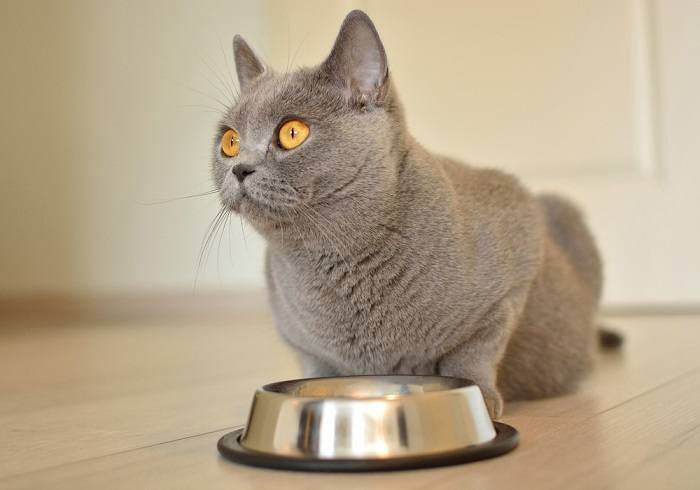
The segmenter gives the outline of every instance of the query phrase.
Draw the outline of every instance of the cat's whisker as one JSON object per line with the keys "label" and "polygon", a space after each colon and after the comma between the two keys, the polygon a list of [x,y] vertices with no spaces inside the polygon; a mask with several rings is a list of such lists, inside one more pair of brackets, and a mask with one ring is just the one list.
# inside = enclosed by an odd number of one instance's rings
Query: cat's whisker
{"label": "cat's whisker", "polygon": [[220,231],[218,234],[217,252],[216,256],[217,266],[217,273],[220,281],[221,279],[220,258],[220,254],[221,242],[223,237],[230,212],[231,212],[229,208],[224,208],[226,209],[225,216],[220,227]]}
{"label": "cat's whisker", "polygon": [[340,250],[337,245],[335,241],[327,235],[322,226],[321,223],[313,219],[311,215],[304,212],[303,208],[299,209],[299,210],[318,231],[325,237],[328,242],[335,250],[338,255],[342,260],[346,267],[348,274],[351,274],[352,270],[349,265],[344,254]]}
{"label": "cat's whisker", "polygon": [[249,191],[248,196],[254,200],[259,204],[263,205],[266,209],[274,212],[281,211],[288,208],[293,208],[299,201],[295,199],[289,198],[282,196],[276,195],[270,192],[264,192],[259,189]]}
{"label": "cat's whisker", "polygon": [[218,193],[220,189],[213,189],[200,193],[177,197],[154,201],[144,202],[137,201],[138,204],[147,206],[165,204],[181,200],[207,196]]}
{"label": "cat's whisker", "polygon": [[204,264],[207,262],[212,242],[216,232],[220,225],[224,216],[228,209],[228,208],[222,206],[210,223],[205,233],[205,237],[202,243],[196,268],[195,278],[193,288],[196,290],[197,283]]}
{"label": "cat's whisker", "polygon": [[[288,7],[285,11],[287,19],[287,65],[285,71],[286,72],[290,71],[289,70],[290,54],[290,26],[291,22],[289,14]],[[287,6],[286,3],[285,6]]]}
{"label": "cat's whisker", "polygon": [[[283,250],[284,248],[284,230],[285,226],[281,226],[280,228],[281,234],[281,244]],[[289,221],[289,220],[290,219],[286,220]]]}
{"label": "cat's whisker", "polygon": [[[220,74],[221,67],[217,63],[213,62],[210,64],[205,61],[205,63],[210,72],[212,73],[225,89],[227,91],[227,95],[230,99],[231,105],[235,105],[238,99],[237,95],[227,81],[227,76]],[[221,42],[219,37],[219,44],[222,49]],[[225,62],[226,60],[225,56],[224,58]]]}
{"label": "cat's whisker", "polygon": [[205,265],[209,254],[210,246],[220,222],[225,212],[225,208],[223,206],[218,213],[217,213],[205,232],[205,238],[203,241],[200,251],[198,267],[200,268]]}
{"label": "cat's whisker", "polygon": [[215,84],[206,74],[202,73],[202,77],[205,78],[214,89],[216,89],[219,94],[223,96],[226,101],[231,105],[233,105],[236,99],[233,94],[226,82],[208,61],[204,57],[200,57],[200,61],[203,63],[216,79],[220,85]]}
{"label": "cat's whisker", "polygon": [[224,109],[224,113],[228,111],[230,106],[220,100],[220,99],[200,90],[185,85],[181,85],[182,87],[194,92],[198,94],[206,97],[219,104]]}
{"label": "cat's whisker", "polygon": [[[216,232],[215,239],[218,234],[217,253],[217,275],[221,281],[220,257],[220,253],[221,243],[225,229],[226,222],[231,211],[228,207],[226,210],[221,220]],[[213,243],[212,246],[213,249]]]}
{"label": "cat's whisker", "polygon": [[[220,36],[218,39],[219,45],[222,55],[224,62],[224,67],[220,70],[222,71],[221,78],[222,82],[227,89],[230,94],[231,94],[232,104],[234,104],[238,101],[239,95],[236,89],[236,85],[231,76],[230,67],[228,61],[228,57],[225,55],[222,42]],[[217,67],[219,66],[217,63]]]}
{"label": "cat's whisker", "polygon": [[[332,221],[315,209],[304,202],[300,202],[300,205],[304,206],[307,211],[314,213],[318,217],[322,219],[327,223],[330,228],[334,230],[340,234],[339,237],[336,233],[336,237],[340,239],[339,242],[342,243],[351,243],[354,237],[347,233],[342,229],[341,229],[339,224]],[[345,241],[341,240],[345,238]]]}
{"label": "cat's whisker", "polygon": [[209,112],[216,113],[222,116],[226,115],[226,112],[218,108],[206,105],[196,104],[185,104],[187,105],[183,105],[180,107],[191,108],[195,108],[200,110],[203,112]]}
{"label": "cat's whisker", "polygon": [[227,75],[230,80],[230,85],[231,91],[234,96],[233,100],[237,103],[240,96],[240,92],[232,69],[229,63],[229,58],[226,54],[224,50],[223,44],[219,36],[219,46],[223,57]]}
{"label": "cat's whisker", "polygon": [[241,235],[243,239],[245,249],[248,251],[247,239],[246,238],[243,221],[241,216],[239,215],[240,224],[241,230]]}
{"label": "cat's whisker", "polygon": [[[303,235],[295,223],[295,221],[290,215],[290,222],[297,232],[297,236],[298,235],[300,240],[301,240],[306,252],[307,258],[310,262],[312,261],[310,249],[309,249],[308,245],[304,239]],[[297,209],[293,211],[297,212]]]}
{"label": "cat's whisker", "polygon": [[300,52],[301,48],[309,36],[311,32],[310,28],[302,39],[299,45],[293,55],[291,63],[288,64],[288,66],[287,70],[288,70],[292,67],[294,67],[294,63],[299,52]]}
{"label": "cat's whisker", "polygon": [[[279,204],[290,204],[293,206],[301,206],[304,210],[300,210],[307,220],[311,222],[325,237],[347,264],[345,257],[337,248],[339,244],[349,256],[349,251],[345,245],[343,239],[351,241],[352,237],[325,216],[304,202],[303,200],[299,199],[300,193],[296,188],[285,181],[279,180],[263,179],[260,183],[264,190],[275,191],[275,194],[264,194],[258,190],[255,197],[262,197],[265,202],[265,205],[271,208],[284,207]],[[320,220],[325,221],[325,226]],[[281,198],[285,201],[280,203]],[[315,215],[318,219],[313,219]],[[271,204],[273,201],[275,205]]]}
{"label": "cat's whisker", "polygon": [[227,223],[226,228],[227,226],[228,236],[228,251],[229,261],[231,266],[234,267],[234,263],[233,259],[231,243],[232,243],[231,226],[232,228],[231,220],[232,222],[232,212],[228,213]]}

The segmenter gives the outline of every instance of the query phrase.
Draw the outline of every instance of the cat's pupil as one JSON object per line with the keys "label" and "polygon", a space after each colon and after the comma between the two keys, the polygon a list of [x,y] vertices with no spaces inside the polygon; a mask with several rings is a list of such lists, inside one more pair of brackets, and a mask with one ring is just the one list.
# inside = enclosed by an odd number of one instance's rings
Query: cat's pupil
{"label": "cat's pupil", "polygon": [[292,138],[295,138],[295,134],[296,134],[295,128],[291,128],[290,130],[290,134]]}

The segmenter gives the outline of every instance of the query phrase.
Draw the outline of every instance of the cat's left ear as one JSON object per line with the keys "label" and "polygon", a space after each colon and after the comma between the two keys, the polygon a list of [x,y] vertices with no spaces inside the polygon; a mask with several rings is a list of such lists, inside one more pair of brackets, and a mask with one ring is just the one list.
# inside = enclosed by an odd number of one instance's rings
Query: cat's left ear
{"label": "cat's left ear", "polygon": [[384,101],[388,90],[388,64],[385,50],[374,25],[366,13],[359,10],[354,10],[348,14],[343,23],[330,55],[320,67],[341,89],[347,99],[363,106],[381,105]]}
{"label": "cat's left ear", "polygon": [[266,69],[264,65],[246,42],[240,35],[235,35],[233,42],[234,59],[240,87],[243,92],[256,79],[264,73]]}

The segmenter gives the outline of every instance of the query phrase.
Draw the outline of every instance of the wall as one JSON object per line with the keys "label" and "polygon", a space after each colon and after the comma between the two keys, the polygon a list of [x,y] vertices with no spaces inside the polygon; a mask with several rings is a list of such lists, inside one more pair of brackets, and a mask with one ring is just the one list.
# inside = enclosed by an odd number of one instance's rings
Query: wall
{"label": "wall", "polygon": [[[104,293],[158,290],[193,290],[199,249],[206,227],[218,210],[216,196],[188,199],[160,205],[140,204],[210,190],[208,169],[210,145],[220,103],[223,82],[230,83],[231,37],[238,31],[262,48],[267,37],[257,3],[240,1],[172,2],[168,1],[127,1],[3,2],[0,8],[0,46],[3,68],[0,76],[2,171],[0,202],[0,294],[32,292]],[[238,221],[232,223],[231,260],[227,245],[221,247],[217,265],[218,240],[196,289],[201,290],[231,286],[260,286],[261,244],[252,235],[244,245]]]}
{"label": "wall", "polygon": [[[0,245],[0,293],[190,291],[194,288],[199,248],[208,224],[219,209],[214,195],[149,206],[139,203],[207,191],[210,134],[231,81],[230,38],[240,32],[274,68],[317,63],[328,53],[344,13],[357,7],[366,9],[378,24],[413,133],[429,148],[478,164],[502,167],[523,177],[534,189],[564,192],[584,207],[606,258],[607,304],[700,304],[700,194],[693,189],[700,178],[698,99],[693,86],[700,83],[698,35],[688,22],[700,14],[693,1],[592,0],[588,2],[537,0],[531,2],[419,1],[308,1],[298,4],[281,1],[111,2],[3,3],[0,23],[2,56],[9,63],[1,78],[3,170],[0,221],[4,236]],[[262,241],[236,220],[217,239],[196,284],[196,291],[262,287]]]}

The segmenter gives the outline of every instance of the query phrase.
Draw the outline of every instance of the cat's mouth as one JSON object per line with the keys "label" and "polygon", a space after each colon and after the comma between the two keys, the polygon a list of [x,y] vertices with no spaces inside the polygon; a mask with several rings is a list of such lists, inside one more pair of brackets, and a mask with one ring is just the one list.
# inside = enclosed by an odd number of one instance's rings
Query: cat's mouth
{"label": "cat's mouth", "polygon": [[269,180],[262,180],[248,179],[244,182],[237,182],[229,178],[224,181],[219,195],[221,204],[246,220],[261,232],[280,230],[293,226],[299,214],[297,208],[299,204],[298,195],[291,196],[289,192],[285,193],[278,190],[278,184]]}
{"label": "cat's mouth", "polygon": [[242,210],[243,203],[246,198],[246,192],[244,188],[239,187],[232,191],[230,190],[225,190],[219,194],[223,205],[227,207],[236,213],[241,214]]}
{"label": "cat's mouth", "polygon": [[274,229],[278,230],[291,225],[290,218],[291,213],[289,209],[285,209],[252,191],[243,186],[239,186],[236,190],[232,192],[227,196],[222,196],[223,204],[253,224],[265,229]]}

